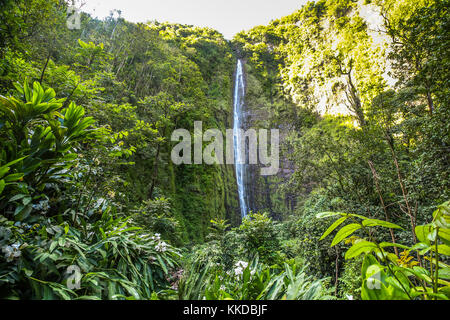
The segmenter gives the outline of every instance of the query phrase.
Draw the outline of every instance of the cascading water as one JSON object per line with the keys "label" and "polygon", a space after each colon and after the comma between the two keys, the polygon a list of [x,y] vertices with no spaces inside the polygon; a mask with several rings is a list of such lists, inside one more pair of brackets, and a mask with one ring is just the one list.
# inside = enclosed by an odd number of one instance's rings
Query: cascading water
{"label": "cascading water", "polygon": [[245,153],[238,152],[245,147],[243,139],[241,137],[243,130],[238,130],[243,128],[243,119],[244,115],[243,112],[245,89],[243,70],[241,59],[240,58],[237,62],[234,90],[234,121],[233,128],[234,158],[239,198],[241,213],[242,218],[246,216],[248,212],[247,200],[244,180],[245,176]]}

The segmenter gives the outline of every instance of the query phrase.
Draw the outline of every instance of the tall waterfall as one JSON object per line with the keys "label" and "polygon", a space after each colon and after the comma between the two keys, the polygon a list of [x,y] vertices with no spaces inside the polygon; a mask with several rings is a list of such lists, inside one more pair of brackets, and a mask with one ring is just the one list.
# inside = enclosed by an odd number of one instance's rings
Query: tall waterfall
{"label": "tall waterfall", "polygon": [[242,218],[246,216],[248,212],[247,198],[246,194],[244,177],[245,179],[245,152],[243,156],[240,150],[245,147],[245,142],[241,137],[243,129],[243,119],[244,115],[243,112],[245,89],[243,70],[241,59],[240,58],[237,62],[234,90],[234,121],[233,128],[234,158],[239,198],[241,213]]}

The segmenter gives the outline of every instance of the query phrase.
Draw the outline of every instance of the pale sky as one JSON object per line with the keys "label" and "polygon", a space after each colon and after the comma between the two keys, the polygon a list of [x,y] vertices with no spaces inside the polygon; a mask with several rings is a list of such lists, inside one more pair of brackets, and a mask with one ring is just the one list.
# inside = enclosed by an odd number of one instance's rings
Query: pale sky
{"label": "pale sky", "polygon": [[222,33],[227,39],[231,39],[235,34],[243,30],[247,30],[255,26],[268,24],[270,21],[292,13],[301,7],[307,0],[199,0],[96,0],[81,0],[86,3],[82,6],[82,10],[91,14],[95,17],[102,18],[109,15],[110,10],[117,9],[122,11],[122,17],[129,21],[136,22],[145,22],[151,20],[156,20],[160,22],[172,22],[213,28]]}

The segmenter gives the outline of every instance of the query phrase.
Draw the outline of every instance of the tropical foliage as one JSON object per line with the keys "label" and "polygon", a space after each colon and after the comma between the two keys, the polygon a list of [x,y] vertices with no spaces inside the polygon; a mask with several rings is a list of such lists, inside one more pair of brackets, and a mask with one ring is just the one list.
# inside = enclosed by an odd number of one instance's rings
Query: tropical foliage
{"label": "tropical foliage", "polygon": [[[308,3],[289,15],[239,33],[230,41],[211,28],[160,22],[130,23],[116,11],[102,21],[82,12],[79,29],[67,28],[68,0],[3,0],[0,7],[0,299],[410,299],[450,299],[449,250],[450,218],[449,23],[449,0],[320,0]],[[171,161],[172,133],[177,127],[193,131],[195,121],[202,121],[203,129],[217,128],[223,132],[232,125],[233,74],[237,58],[244,62],[246,91],[245,102],[247,128],[280,128],[280,170],[277,175],[261,177],[258,165],[248,165],[248,200],[252,211],[242,220],[233,165],[176,165]]]}

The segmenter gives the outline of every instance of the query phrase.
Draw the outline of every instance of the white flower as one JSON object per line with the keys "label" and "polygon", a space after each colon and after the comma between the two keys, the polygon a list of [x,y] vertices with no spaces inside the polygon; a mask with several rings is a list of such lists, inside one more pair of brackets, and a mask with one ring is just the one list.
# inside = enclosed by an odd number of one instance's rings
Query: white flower
{"label": "white flower", "polygon": [[234,265],[237,267],[241,267],[243,269],[247,268],[248,264],[247,262],[243,261],[239,261]]}
{"label": "white flower", "polygon": [[19,249],[20,245],[20,244],[21,243],[17,242],[13,244],[12,243],[11,247],[17,250]]}
{"label": "white flower", "polygon": [[42,211],[48,211],[49,207],[50,209],[48,202],[50,202],[46,199],[47,200],[43,200],[39,202],[40,205],[42,209]]}
{"label": "white flower", "polygon": [[236,267],[234,270],[236,276],[243,274],[243,269],[240,267]]}
{"label": "white flower", "polygon": [[353,300],[353,296],[351,295],[346,294],[346,298],[349,300]]}
{"label": "white flower", "polygon": [[2,250],[8,263],[12,261],[16,258],[21,257],[20,244],[18,241],[10,246],[8,245],[2,248]]}
{"label": "white flower", "polygon": [[48,211],[50,207],[48,203],[49,202],[48,199],[43,199],[45,200],[41,200],[38,204],[33,204],[32,206],[35,210],[44,212]]}
{"label": "white flower", "polygon": [[150,238],[156,241],[160,241],[160,236],[162,236],[158,233],[154,233],[156,234]]}
{"label": "white flower", "polygon": [[163,241],[159,242],[155,247],[155,250],[159,252],[165,252],[167,249],[167,244]]}

